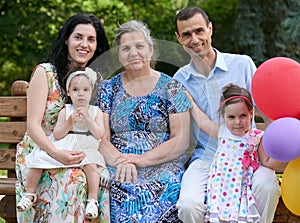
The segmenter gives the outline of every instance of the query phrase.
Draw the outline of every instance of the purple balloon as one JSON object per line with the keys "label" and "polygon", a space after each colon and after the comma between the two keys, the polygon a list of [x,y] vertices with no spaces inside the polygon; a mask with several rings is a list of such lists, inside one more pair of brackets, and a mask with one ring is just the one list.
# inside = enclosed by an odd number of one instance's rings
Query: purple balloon
{"label": "purple balloon", "polygon": [[297,118],[284,117],[286,118],[281,118],[274,121],[266,128],[262,141],[262,144],[266,153],[272,158],[278,161],[284,162],[288,162],[295,159],[300,156],[300,122]]}

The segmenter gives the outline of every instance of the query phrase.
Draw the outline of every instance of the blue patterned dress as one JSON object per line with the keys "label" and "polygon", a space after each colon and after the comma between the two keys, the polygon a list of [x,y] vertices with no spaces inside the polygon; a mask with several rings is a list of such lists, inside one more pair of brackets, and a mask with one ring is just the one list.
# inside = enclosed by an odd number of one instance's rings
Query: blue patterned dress
{"label": "blue patterned dress", "polygon": [[[142,154],[152,149],[166,141],[170,138],[169,119],[169,114],[183,112],[189,109],[191,105],[180,84],[161,72],[161,76],[152,92],[144,96],[132,96],[127,93],[122,85],[122,75],[119,74],[110,80],[104,82],[99,86],[98,103],[100,109],[110,115],[111,139],[111,143],[121,152],[127,154]],[[111,176],[111,189],[110,193],[111,211],[111,221],[116,223],[135,222],[143,223],[166,222],[180,222],[177,216],[177,210],[175,206],[179,196],[181,178],[184,170],[183,166],[186,158],[184,154],[175,160],[160,165],[144,167],[138,167],[138,179],[136,184],[124,184],[115,181],[116,168],[108,166]]]}

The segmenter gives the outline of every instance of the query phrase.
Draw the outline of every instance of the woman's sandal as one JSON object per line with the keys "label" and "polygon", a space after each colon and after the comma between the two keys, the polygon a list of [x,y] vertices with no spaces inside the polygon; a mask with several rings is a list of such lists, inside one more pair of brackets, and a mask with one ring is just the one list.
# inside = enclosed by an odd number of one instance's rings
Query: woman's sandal
{"label": "woman's sandal", "polygon": [[[23,212],[29,210],[37,201],[37,197],[36,193],[26,193],[25,196],[22,197],[20,201],[17,205],[16,207],[18,211]],[[29,196],[32,196],[33,198],[34,199],[30,199]]]}
{"label": "woman's sandal", "polygon": [[97,200],[93,199],[89,199],[88,198],[86,207],[85,212],[85,218],[90,219],[94,219],[98,217],[98,207],[99,205]]}

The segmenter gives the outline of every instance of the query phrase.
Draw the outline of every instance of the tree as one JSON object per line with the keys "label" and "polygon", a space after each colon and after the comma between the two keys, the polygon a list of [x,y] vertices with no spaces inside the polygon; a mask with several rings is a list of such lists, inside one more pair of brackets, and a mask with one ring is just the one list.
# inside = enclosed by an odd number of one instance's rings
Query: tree
{"label": "tree", "polygon": [[258,0],[242,0],[238,6],[238,16],[235,25],[235,34],[232,41],[236,42],[234,49],[237,52],[248,52],[252,57],[256,63],[258,65],[268,59],[279,56],[289,57],[299,62],[300,60],[300,45],[299,41],[300,37],[300,0],[279,0],[281,1],[266,0],[262,1]]}
{"label": "tree", "polygon": [[50,49],[50,45],[55,38],[59,29],[65,20],[75,13],[80,12],[93,13],[101,19],[104,25],[107,35],[112,46],[115,32],[120,24],[131,19],[139,19],[149,24],[149,26],[156,38],[169,39],[175,40],[173,20],[177,7],[182,7],[180,2],[185,0],[177,1],[163,0],[159,1],[151,0],[147,1],[93,0],[55,0],[51,1],[45,0],[36,1],[28,0],[2,0],[0,8],[0,26],[1,30],[0,39],[0,45],[2,52],[0,59],[0,71],[1,75],[0,88],[0,94],[5,95],[9,94],[11,84],[14,80],[21,79],[29,80],[30,74],[34,66],[47,58]]}
{"label": "tree", "polygon": [[157,68],[171,75],[175,72],[182,63],[186,63],[186,55],[176,40],[174,18],[177,11],[186,6],[197,6],[203,8],[209,15],[213,23],[214,30],[213,39],[213,45],[221,51],[247,54],[252,57],[257,65],[269,58],[277,56],[285,56],[299,61],[300,55],[299,41],[300,37],[300,0],[282,0],[278,1],[266,0],[225,0],[197,0],[143,0],[139,1],[131,0],[43,0],[36,1],[27,0],[3,0],[0,4],[0,46],[2,54],[0,56],[0,73],[1,77],[0,84],[0,95],[9,95],[11,83],[18,78],[28,80],[34,66],[47,58],[50,46],[63,22],[72,15],[78,12],[92,13],[99,17],[103,22],[111,46],[113,47],[114,36],[119,24],[123,23],[131,19],[141,20],[147,24],[152,32],[154,38],[160,41],[159,52],[163,57],[169,57],[165,60],[160,58]]}

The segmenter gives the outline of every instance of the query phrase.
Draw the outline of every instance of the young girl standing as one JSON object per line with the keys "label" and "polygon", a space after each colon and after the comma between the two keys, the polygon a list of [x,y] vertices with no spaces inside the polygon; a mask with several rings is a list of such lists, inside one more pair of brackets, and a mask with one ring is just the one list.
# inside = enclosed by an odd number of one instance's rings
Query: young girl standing
{"label": "young girl standing", "polygon": [[220,102],[220,116],[224,119],[224,124],[218,125],[212,123],[208,116],[200,110],[193,100],[191,96],[187,93],[193,105],[191,113],[200,128],[212,137],[218,137],[218,148],[210,168],[210,172],[207,184],[207,213],[205,219],[208,222],[259,222],[260,216],[252,193],[251,184],[252,175],[259,165],[274,169],[279,165],[279,162],[272,159],[266,154],[262,146],[261,140],[264,132],[255,128],[251,129],[254,110],[251,94],[245,89],[235,85],[229,84],[222,89],[222,94]]}
{"label": "young girl standing", "polygon": [[[76,167],[81,166],[87,176],[88,188],[88,197],[85,212],[85,217],[89,219],[94,219],[98,217],[98,203],[97,199],[99,187],[100,175],[103,171],[97,171],[97,165],[106,170],[105,162],[102,155],[98,150],[100,139],[104,135],[103,115],[99,108],[89,104],[91,99],[94,85],[97,79],[96,73],[90,68],[84,69],[79,69],[68,76],[66,83],[66,91],[71,100],[72,104],[66,104],[64,108],[59,112],[58,120],[55,126],[53,133],[49,138],[57,149],[61,149],[75,151],[84,151],[85,157],[80,164],[69,165],[65,165],[49,155],[41,148],[35,147],[31,153],[26,158],[26,164],[30,169],[28,175],[28,182],[26,186],[26,193],[17,205],[18,211],[25,211],[31,208],[37,200],[36,187],[42,175],[43,169]],[[101,176],[104,179],[108,180],[108,176]]]}

